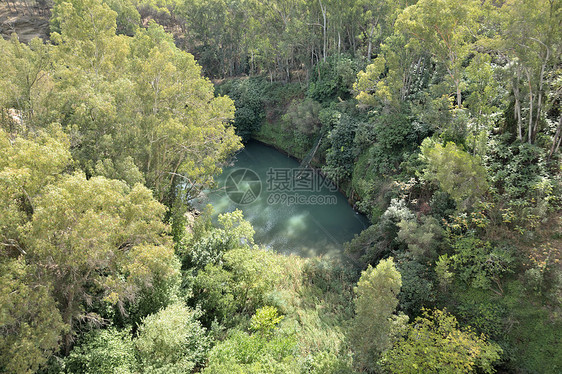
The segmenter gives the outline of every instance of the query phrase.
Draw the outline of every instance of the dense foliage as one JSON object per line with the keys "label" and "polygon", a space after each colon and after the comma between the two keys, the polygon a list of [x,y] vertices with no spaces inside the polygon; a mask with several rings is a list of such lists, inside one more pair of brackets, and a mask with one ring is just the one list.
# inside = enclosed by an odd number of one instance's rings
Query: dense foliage
{"label": "dense foliage", "polygon": [[[558,0],[455,1],[275,0],[262,1],[186,0],[55,0],[51,9],[50,40],[20,43],[16,34],[0,45],[0,373],[416,373],[515,372],[558,373],[562,369],[561,167],[562,117],[562,3]],[[322,170],[372,223],[345,247],[352,262],[279,255],[253,241],[254,229],[239,210],[213,216],[211,207],[199,213],[190,207],[190,199],[208,185],[233,153],[252,137],[272,145]],[[21,3],[10,1],[8,11],[21,9]]]}

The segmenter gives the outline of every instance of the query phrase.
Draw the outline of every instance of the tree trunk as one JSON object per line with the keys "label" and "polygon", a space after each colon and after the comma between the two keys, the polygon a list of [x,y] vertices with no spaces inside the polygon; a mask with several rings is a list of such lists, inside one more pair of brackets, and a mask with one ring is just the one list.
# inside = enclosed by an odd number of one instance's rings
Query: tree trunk
{"label": "tree trunk", "polygon": [[555,135],[553,139],[553,143],[552,145],[549,153],[548,160],[558,151],[562,138],[562,113],[559,118],[559,120],[557,128]]}
{"label": "tree trunk", "polygon": [[534,126],[533,131],[533,138],[535,138],[538,128],[539,121],[542,108],[542,93],[544,82],[544,75],[547,63],[550,56],[550,49],[545,46],[546,50],[546,55],[541,68],[539,79],[538,95],[537,108],[537,112]]}
{"label": "tree trunk", "polygon": [[514,92],[515,95],[514,114],[517,120],[518,132],[518,140],[521,141],[523,140],[522,131],[521,109],[521,105],[518,97],[519,93],[518,88],[516,93]]}
{"label": "tree trunk", "polygon": [[524,69],[527,77],[529,92],[529,108],[528,129],[528,136],[527,136],[529,144],[533,144],[533,133],[532,135],[533,127],[533,104],[534,98],[532,86],[531,75],[528,69]]}
{"label": "tree trunk", "polygon": [[338,32],[338,55],[342,54],[341,53],[341,36],[339,30]]}
{"label": "tree trunk", "polygon": [[374,26],[371,27],[371,31],[369,34],[368,48],[367,55],[367,60],[369,61],[371,60],[372,52],[372,36],[374,32]]}
{"label": "tree trunk", "polygon": [[519,67],[517,67],[516,79],[513,83],[513,89],[515,101],[514,108],[514,115],[517,119],[518,133],[518,140],[523,142],[522,129],[521,106],[519,95],[520,94],[519,87],[520,76],[521,72]]}
{"label": "tree trunk", "polygon": [[314,46],[311,46],[311,62],[310,67],[312,68],[314,64]]}
{"label": "tree trunk", "polygon": [[457,80],[456,83],[456,89],[457,105],[460,110],[462,103],[462,96],[460,88],[460,80]]}
{"label": "tree trunk", "polygon": [[323,5],[321,1],[322,0],[318,0],[322,14],[323,20],[323,61],[326,62],[327,38],[327,16],[326,9]]}

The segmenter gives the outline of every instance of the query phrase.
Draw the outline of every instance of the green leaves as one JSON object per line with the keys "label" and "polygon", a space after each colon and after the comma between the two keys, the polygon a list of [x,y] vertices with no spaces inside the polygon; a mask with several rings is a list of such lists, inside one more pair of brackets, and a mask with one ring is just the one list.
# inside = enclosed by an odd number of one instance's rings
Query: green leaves
{"label": "green leaves", "polygon": [[216,90],[222,95],[228,95],[234,102],[236,108],[234,120],[234,126],[236,129],[236,134],[240,136],[244,141],[248,141],[260,128],[265,118],[264,101],[264,97],[267,93],[266,91],[267,87],[264,81],[259,79],[241,79],[226,81],[223,85],[217,86]]}
{"label": "green leaves", "polygon": [[438,182],[441,189],[449,194],[456,201],[458,208],[465,209],[473,204],[486,193],[488,189],[487,176],[486,170],[481,165],[479,159],[459,149],[456,144],[449,142],[444,146],[428,138],[422,142],[421,149],[423,159],[427,162],[428,168],[424,170],[424,176],[426,179]]}
{"label": "green leaves", "polygon": [[114,328],[100,330],[95,330],[85,335],[80,345],[75,347],[68,357],[64,359],[66,370],[76,374],[104,374],[108,373],[117,374],[131,374],[137,372],[137,364],[133,342],[127,330],[120,331]]}
{"label": "green leaves", "polygon": [[357,296],[355,302],[356,312],[351,331],[351,343],[354,349],[355,357],[355,364],[361,369],[374,370],[382,352],[391,347],[393,336],[392,332],[395,328],[394,321],[399,325],[406,322],[401,318],[396,319],[394,313],[398,304],[397,296],[400,291],[401,284],[401,276],[394,264],[393,259],[389,258],[379,262],[376,268],[369,267],[362,274],[355,289]]}
{"label": "green leaves", "polygon": [[155,370],[159,372],[181,373],[193,370],[197,366],[204,362],[209,342],[204,329],[197,320],[199,312],[191,310],[181,303],[177,302],[158,312],[145,318],[139,328],[138,337],[134,342],[142,364],[143,372],[151,373]]}
{"label": "green leaves", "polygon": [[233,330],[229,336],[223,341],[219,343],[211,350],[208,365],[203,372],[207,374],[223,374],[235,373],[239,374],[294,373],[300,372],[297,361],[295,358],[297,343],[294,336],[281,333],[275,335],[268,339],[258,334],[250,335],[244,332],[237,330]]}
{"label": "green leaves", "polygon": [[279,323],[283,320],[283,316],[278,316],[277,308],[269,306],[265,306],[256,310],[256,313],[252,317],[250,323],[250,328],[254,331],[265,336],[269,336],[277,325]]}
{"label": "green leaves", "polygon": [[462,63],[469,53],[476,31],[477,19],[479,11],[479,2],[471,0],[460,3],[453,0],[422,0],[405,9],[396,22],[396,31],[410,34],[415,44],[414,48],[429,51],[441,63],[445,65],[451,85],[455,87],[456,103],[459,109],[462,105],[461,91],[462,77]]}
{"label": "green leaves", "polygon": [[[27,139],[20,136],[12,136],[0,129],[0,184],[1,188],[0,195],[1,199],[0,206],[2,210],[0,221],[1,232],[11,226],[24,223],[24,213],[31,214],[34,208],[36,198],[44,186],[58,179],[60,174],[71,162],[68,141],[66,137],[58,126],[51,126],[48,131],[40,131]],[[18,204],[17,200],[22,200],[23,204]]]}
{"label": "green leaves", "polygon": [[323,169],[331,179],[337,182],[341,182],[349,178],[352,172],[354,156],[354,149],[353,145],[357,124],[354,119],[347,115],[340,116],[339,121],[329,133],[328,138],[330,146],[326,155],[326,164]]}
{"label": "green leaves", "polygon": [[423,316],[418,318],[408,326],[407,334],[397,342],[395,346],[385,354],[383,362],[385,367],[391,372],[401,374],[427,372],[435,372],[447,374],[468,373],[474,372],[477,368],[486,373],[494,373],[493,365],[498,359],[503,350],[494,343],[488,343],[485,337],[477,335],[469,329],[460,329],[456,318],[444,311],[438,310],[431,312],[425,311]]}
{"label": "green leaves", "polygon": [[384,103],[390,99],[388,88],[385,84],[385,81],[380,77],[382,77],[386,67],[386,61],[383,56],[379,56],[369,65],[368,65],[364,71],[360,71],[357,75],[357,82],[353,84],[353,89],[357,94],[356,98],[360,104],[367,106],[375,106],[379,100]]}
{"label": "green leaves", "polygon": [[6,260],[0,257],[0,303],[1,307],[0,320],[0,371],[21,374],[33,373],[46,363],[49,356],[58,350],[61,335],[68,327],[63,322],[61,316],[51,295],[51,286],[39,283],[34,277],[35,267],[26,265],[24,259]]}
{"label": "green leaves", "polygon": [[477,288],[490,289],[499,294],[503,294],[501,282],[502,276],[513,271],[512,266],[514,260],[512,251],[508,249],[494,245],[487,241],[483,241],[472,236],[458,238],[453,245],[454,253],[450,258],[451,264],[461,280]]}
{"label": "green leaves", "polygon": [[[254,245],[254,230],[251,224],[243,218],[242,211],[237,209],[233,212],[218,215],[218,225],[215,227],[204,227],[198,233],[197,228],[194,229],[195,233],[186,235],[180,244],[180,254],[184,264],[184,268],[194,270],[202,270],[207,264],[215,265],[219,265],[223,263],[223,256],[226,252],[240,247],[249,248]],[[211,218],[206,216],[205,213],[196,221],[195,226],[207,224],[206,220]]]}
{"label": "green leaves", "polygon": [[234,116],[233,102],[225,97],[215,97],[213,84],[201,76],[201,70],[192,55],[178,49],[163,28],[152,22],[147,29],[139,29],[133,37],[116,34],[116,13],[100,0],[75,0],[68,2],[60,0],[54,5],[52,23],[54,48],[36,41],[29,48],[18,43],[1,41],[0,47],[7,57],[7,69],[0,74],[0,81],[13,92],[0,94],[0,107],[5,108],[15,107],[22,110],[26,126],[37,128],[45,127],[52,122],[60,122],[70,138],[73,155],[87,175],[102,175],[127,181],[130,185],[144,180],[155,193],[158,200],[163,202],[179,184],[187,188],[207,186],[230,154],[241,147],[240,138],[235,135],[231,122]]}
{"label": "green leaves", "polygon": [[[76,174],[62,179],[59,183],[46,187],[43,195],[37,202],[32,221],[28,224],[25,236],[25,243],[28,250],[28,261],[37,265],[37,276],[52,283],[54,296],[58,303],[65,322],[70,328],[70,334],[75,333],[77,320],[85,318],[95,321],[101,318],[94,313],[85,312],[85,303],[106,301],[118,305],[121,310],[125,301],[135,299],[140,288],[149,288],[157,282],[178,274],[179,263],[175,258],[165,233],[166,227],[161,220],[165,208],[152,198],[152,194],[145,186],[137,185],[131,190],[123,182],[97,177],[87,180],[83,174]],[[69,334],[66,345],[71,343]]]}

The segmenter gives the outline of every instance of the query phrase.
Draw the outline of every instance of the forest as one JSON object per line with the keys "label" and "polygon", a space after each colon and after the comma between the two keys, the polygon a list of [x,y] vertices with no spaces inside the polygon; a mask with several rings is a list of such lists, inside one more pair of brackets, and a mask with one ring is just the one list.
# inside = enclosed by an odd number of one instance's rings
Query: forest
{"label": "forest", "polygon": [[[45,21],[44,37],[21,42],[17,31],[0,42],[0,373],[80,374],[269,373],[335,374],[356,373],[561,373],[562,361],[562,0],[5,0],[1,12]],[[331,180],[371,224],[344,247],[353,264],[328,257],[282,255],[254,240],[256,230],[240,210],[216,214],[211,206],[196,210],[191,201],[199,192],[216,186],[215,178],[249,140],[265,143],[302,161]]]}

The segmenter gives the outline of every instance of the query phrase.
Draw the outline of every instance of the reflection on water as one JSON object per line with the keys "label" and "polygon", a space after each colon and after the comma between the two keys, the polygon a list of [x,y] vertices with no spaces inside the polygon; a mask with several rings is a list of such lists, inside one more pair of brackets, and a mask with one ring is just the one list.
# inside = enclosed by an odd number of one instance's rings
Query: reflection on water
{"label": "reflection on water", "polygon": [[[218,189],[206,192],[203,198],[197,200],[196,205],[201,207],[207,203],[212,204],[216,214],[233,211],[237,209],[242,210],[246,219],[251,222],[256,232],[255,237],[256,242],[267,246],[276,251],[287,254],[296,254],[307,257],[322,255],[341,257],[344,243],[369,225],[367,219],[354,211],[342,194],[334,190],[319,176],[315,174],[313,183],[306,178],[312,178],[311,174],[292,173],[299,167],[298,162],[272,148],[257,142],[251,142],[237,155],[234,166],[225,168],[221,176],[217,177]],[[240,169],[249,169],[257,174],[261,188],[256,188],[253,173],[241,172]],[[255,200],[252,191],[256,191],[260,194]],[[238,204],[242,201],[251,203]]]}

